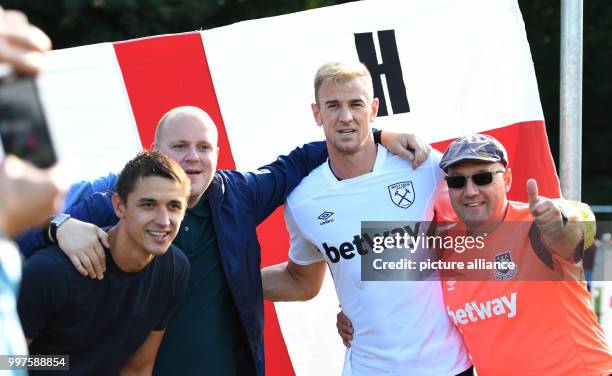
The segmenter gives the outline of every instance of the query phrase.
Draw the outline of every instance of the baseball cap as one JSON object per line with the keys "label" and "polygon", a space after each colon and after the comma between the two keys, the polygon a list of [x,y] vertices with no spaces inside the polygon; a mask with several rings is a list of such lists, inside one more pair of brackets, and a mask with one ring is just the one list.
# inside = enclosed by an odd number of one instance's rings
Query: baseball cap
{"label": "baseball cap", "polygon": [[507,152],[501,143],[494,138],[490,136],[482,134],[474,134],[461,137],[451,143],[442,156],[439,166],[446,172],[448,168],[460,162],[467,161],[500,162],[506,167],[508,163]]}

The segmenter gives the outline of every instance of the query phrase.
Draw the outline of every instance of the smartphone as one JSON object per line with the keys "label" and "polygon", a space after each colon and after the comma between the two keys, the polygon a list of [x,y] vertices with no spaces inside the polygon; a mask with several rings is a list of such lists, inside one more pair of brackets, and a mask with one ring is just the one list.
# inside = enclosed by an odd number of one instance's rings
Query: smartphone
{"label": "smartphone", "polygon": [[12,154],[37,166],[43,168],[53,165],[56,161],[56,155],[35,82],[32,77],[9,77],[0,81],[0,136],[5,154]]}

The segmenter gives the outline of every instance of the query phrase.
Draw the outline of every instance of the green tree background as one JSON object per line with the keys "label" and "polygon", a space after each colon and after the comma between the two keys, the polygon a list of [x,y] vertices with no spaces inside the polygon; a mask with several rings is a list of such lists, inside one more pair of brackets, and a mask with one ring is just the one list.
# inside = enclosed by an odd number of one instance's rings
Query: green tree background
{"label": "green tree background", "polygon": [[[342,3],[347,1],[319,0],[161,0],[2,0],[2,7],[9,9],[18,9],[24,11],[33,23],[44,29],[52,38],[55,48],[61,48],[161,34],[213,28],[244,20],[271,16]],[[583,91],[583,201],[593,204],[612,204],[612,178],[611,157],[612,133],[609,128],[611,123],[606,114],[608,109],[612,108],[610,99],[612,80],[610,76],[612,65],[612,3],[608,0],[585,0],[584,5],[584,64]],[[559,80],[560,0],[518,0],[523,15],[536,71],[551,149],[558,169],[559,139]]]}

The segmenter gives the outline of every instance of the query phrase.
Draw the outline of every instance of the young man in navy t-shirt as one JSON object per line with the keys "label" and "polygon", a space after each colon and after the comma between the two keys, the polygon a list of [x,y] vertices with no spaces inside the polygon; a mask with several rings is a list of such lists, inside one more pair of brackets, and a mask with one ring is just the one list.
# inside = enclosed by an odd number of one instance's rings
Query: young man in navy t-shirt
{"label": "young man in navy t-shirt", "polygon": [[106,274],[102,280],[90,279],[82,276],[72,265],[68,257],[56,246],[38,252],[29,259],[24,267],[18,310],[31,354],[68,354],[70,374],[96,375],[137,372],[141,374],[150,374],[170,313],[184,293],[188,281],[189,264],[185,255],[171,244],[177,234],[186,210],[191,181],[177,163],[156,152],[143,152],[126,165],[120,176],[112,202],[120,223],[106,230],[111,248],[106,250]]}

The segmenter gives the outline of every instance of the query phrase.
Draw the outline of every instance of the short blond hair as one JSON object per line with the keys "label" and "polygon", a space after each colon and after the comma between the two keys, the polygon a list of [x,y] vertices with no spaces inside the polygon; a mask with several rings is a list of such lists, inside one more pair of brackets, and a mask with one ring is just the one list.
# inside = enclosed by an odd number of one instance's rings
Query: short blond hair
{"label": "short blond hair", "polygon": [[333,60],[323,64],[316,72],[314,80],[315,100],[318,105],[319,103],[319,97],[318,99],[319,90],[324,81],[330,80],[338,84],[343,84],[351,81],[355,79],[362,79],[368,88],[369,99],[372,100],[374,96],[372,80],[369,70],[363,63],[357,62]]}

